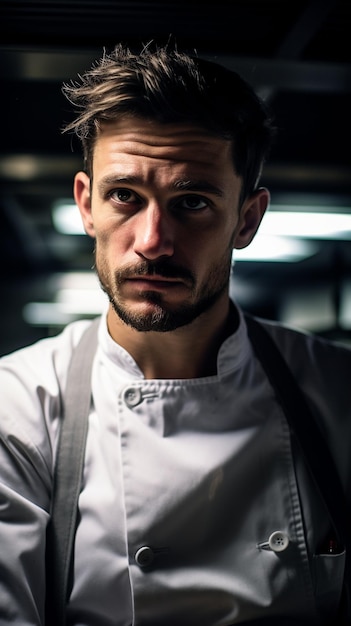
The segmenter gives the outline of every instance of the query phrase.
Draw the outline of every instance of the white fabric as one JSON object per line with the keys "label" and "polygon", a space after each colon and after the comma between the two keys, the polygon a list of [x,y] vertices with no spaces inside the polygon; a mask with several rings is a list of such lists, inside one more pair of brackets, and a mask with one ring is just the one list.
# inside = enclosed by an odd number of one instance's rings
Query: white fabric
{"label": "white fabric", "polygon": [[[328,520],[299,458],[294,468],[287,424],[248,341],[242,316],[239,329],[223,343],[218,356],[218,376],[189,380],[145,380],[134,360],[108,336],[104,317],[99,330],[99,346],[93,369],[93,408],[90,416],[83,485],[79,503],[81,521],[77,531],[75,551],[75,580],[68,611],[69,623],[78,626],[124,626],[131,625],[224,626],[267,617],[306,619],[309,624],[322,623],[337,602],[344,555],[318,555],[320,543],[328,528]],[[47,339],[2,359],[0,366],[0,624],[44,624],[45,578],[44,565],[45,531],[50,503],[50,489],[61,411],[61,401],[71,354],[88,322],[77,322],[67,327],[59,337]],[[337,458],[346,488],[350,488],[350,404],[345,373],[350,371],[350,351],[271,324],[267,326],[278,341],[312,404],[316,406]],[[289,539],[287,548],[278,552],[264,546],[276,530]],[[150,547],[154,558],[149,567],[141,567],[134,556],[144,546]]]}

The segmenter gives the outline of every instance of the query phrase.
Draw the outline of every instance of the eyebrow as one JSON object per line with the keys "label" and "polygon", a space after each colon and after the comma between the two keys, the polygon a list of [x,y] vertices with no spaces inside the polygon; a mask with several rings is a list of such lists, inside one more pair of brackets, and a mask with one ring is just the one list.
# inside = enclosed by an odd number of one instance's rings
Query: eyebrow
{"label": "eyebrow", "polygon": [[126,185],[141,185],[141,178],[136,176],[119,176],[113,175],[111,176],[109,175],[102,178],[97,184],[98,189],[101,195],[103,194],[106,188],[113,186],[120,186],[121,184]]}
{"label": "eyebrow", "polygon": [[[174,189],[176,191],[200,192],[212,194],[222,198],[224,194],[220,188],[204,180],[184,180],[180,179],[170,184],[170,189]],[[114,175],[110,176],[106,176],[98,182],[98,190],[102,195],[107,187],[125,185],[132,185],[143,186],[145,183],[141,177],[133,175],[117,176],[119,175]]]}
{"label": "eyebrow", "polygon": [[199,180],[180,180],[175,182],[172,186],[175,189],[181,191],[204,192],[210,193],[221,197],[224,195],[222,190],[216,186],[212,184],[207,181]]}

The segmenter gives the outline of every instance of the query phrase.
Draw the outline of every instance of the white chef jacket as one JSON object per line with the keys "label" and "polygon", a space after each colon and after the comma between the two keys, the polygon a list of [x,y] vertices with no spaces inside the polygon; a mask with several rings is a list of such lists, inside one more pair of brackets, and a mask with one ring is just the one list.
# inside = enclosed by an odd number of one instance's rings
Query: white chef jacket
{"label": "white chef jacket", "polygon": [[[132,357],[110,338],[103,315],[92,375],[92,400],[74,554],[74,583],[68,607],[68,623],[77,626],[223,626],[268,618],[305,620],[309,624],[322,624],[338,604],[345,554],[325,554],[322,546],[331,525],[300,458],[292,452],[287,422],[249,342],[244,319],[240,311],[240,326],[219,348],[217,375],[192,380],[146,380]],[[49,516],[51,486],[68,366],[73,351],[89,321],[71,323],[58,337],[45,339],[0,360],[0,624],[39,625],[44,623],[45,581],[45,531]],[[351,362],[351,351],[271,323],[266,323],[318,414],[333,451],[345,488],[350,494],[350,406],[347,385]]]}

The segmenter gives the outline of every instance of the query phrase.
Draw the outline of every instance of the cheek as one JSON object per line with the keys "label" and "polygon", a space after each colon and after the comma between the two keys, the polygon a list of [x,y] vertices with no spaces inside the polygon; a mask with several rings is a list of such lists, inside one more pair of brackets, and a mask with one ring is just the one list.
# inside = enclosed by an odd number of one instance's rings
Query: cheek
{"label": "cheek", "polygon": [[119,263],[120,252],[116,238],[111,235],[108,231],[99,231],[96,233],[95,246],[95,258],[97,267],[102,271],[110,273],[114,271]]}
{"label": "cheek", "polygon": [[124,228],[116,228],[115,224],[107,223],[109,224],[104,223],[95,227],[96,234],[96,246],[100,253],[109,256],[114,253],[121,252],[128,246],[128,236]]}
{"label": "cheek", "polygon": [[203,264],[208,264],[222,258],[232,252],[233,246],[233,242],[236,234],[237,226],[237,221],[229,224],[228,223],[226,228],[218,229],[214,228],[207,234],[205,239],[194,236],[193,244],[194,250],[199,250]]}
{"label": "cheek", "polygon": [[186,254],[189,261],[188,266],[197,277],[200,282],[206,280],[214,271],[222,271],[225,273],[230,271],[232,260],[232,232],[224,238],[222,233],[221,239],[213,238],[205,243],[195,239],[190,251]]}

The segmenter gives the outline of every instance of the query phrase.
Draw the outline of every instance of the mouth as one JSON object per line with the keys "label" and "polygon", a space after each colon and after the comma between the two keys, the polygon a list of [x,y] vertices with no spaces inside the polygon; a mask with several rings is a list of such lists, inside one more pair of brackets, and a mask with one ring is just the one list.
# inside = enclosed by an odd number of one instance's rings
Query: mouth
{"label": "mouth", "polygon": [[135,276],[129,277],[125,281],[131,283],[135,286],[141,288],[151,290],[160,290],[173,288],[180,287],[184,287],[184,281],[178,278],[167,278],[163,276],[153,275],[146,275],[144,276]]}

